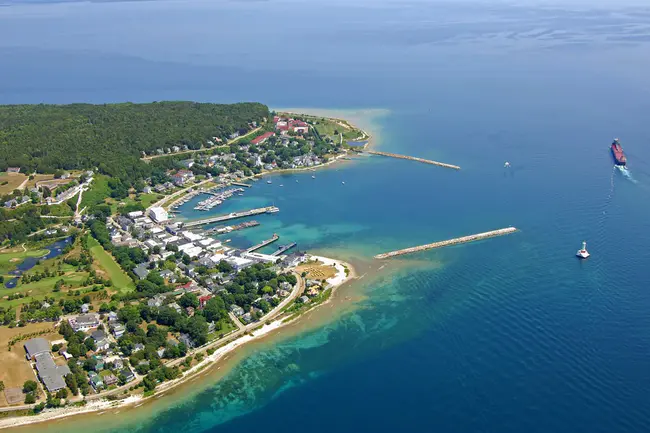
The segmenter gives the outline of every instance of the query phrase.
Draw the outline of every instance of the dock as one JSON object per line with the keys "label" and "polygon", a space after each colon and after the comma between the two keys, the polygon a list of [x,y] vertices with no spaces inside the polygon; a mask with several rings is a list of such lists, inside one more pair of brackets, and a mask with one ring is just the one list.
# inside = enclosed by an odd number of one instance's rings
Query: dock
{"label": "dock", "polygon": [[236,182],[231,182],[232,185],[235,185],[249,188],[253,186],[252,185],[244,183]]}
{"label": "dock", "polygon": [[456,170],[460,170],[460,166],[454,165],[426,159],[415,157],[384,152],[367,150],[366,149],[365,153],[401,159],[411,160],[428,164],[435,165],[447,168],[455,169]]}
{"label": "dock", "polygon": [[278,256],[282,254],[292,248],[296,246],[297,244],[296,242],[292,242],[292,243],[285,245],[280,246],[277,251],[274,252],[269,255],[275,256]]}
{"label": "dock", "polygon": [[194,221],[189,221],[184,223],[183,227],[187,228],[224,221],[266,213],[276,213],[280,209],[274,206],[270,206],[268,207],[258,208],[245,211],[237,212],[230,213],[230,214],[212,217]]}
{"label": "dock", "polygon": [[518,229],[514,227],[508,227],[502,229],[476,234],[452,239],[404,249],[403,249],[381,254],[374,256],[375,259],[385,259],[403,255],[415,253],[427,250],[449,246],[476,241],[493,237],[502,236],[516,232]]}
{"label": "dock", "polygon": [[246,250],[247,253],[253,252],[270,244],[278,240],[279,236],[275,233],[272,238],[262,241],[262,242],[247,249]]}
{"label": "dock", "polygon": [[240,224],[232,226],[224,226],[212,228],[205,231],[205,234],[218,234],[229,233],[235,231],[241,230],[246,228],[255,227],[260,225],[260,223],[254,220],[246,221]]}

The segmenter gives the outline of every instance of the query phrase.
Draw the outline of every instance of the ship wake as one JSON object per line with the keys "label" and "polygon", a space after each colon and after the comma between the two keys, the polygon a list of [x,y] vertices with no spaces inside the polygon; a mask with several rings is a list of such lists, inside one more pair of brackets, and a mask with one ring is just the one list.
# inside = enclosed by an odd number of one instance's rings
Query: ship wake
{"label": "ship wake", "polygon": [[637,183],[637,180],[634,179],[630,171],[627,167],[621,166],[615,166],[623,176],[624,177],[633,183]]}

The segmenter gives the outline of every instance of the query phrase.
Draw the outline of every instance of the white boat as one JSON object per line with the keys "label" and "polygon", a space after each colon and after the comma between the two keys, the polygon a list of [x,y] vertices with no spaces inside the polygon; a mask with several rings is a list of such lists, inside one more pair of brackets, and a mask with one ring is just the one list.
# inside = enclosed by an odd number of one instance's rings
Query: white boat
{"label": "white boat", "polygon": [[590,255],[586,248],[586,241],[583,241],[581,249],[577,251],[576,256],[582,259],[585,259],[589,257]]}
{"label": "white boat", "polygon": [[313,176],[312,175],[312,179],[315,179],[317,177]]}
{"label": "white boat", "polygon": [[509,168],[511,166],[509,162],[507,160],[504,165],[504,168]]}
{"label": "white boat", "polygon": [[283,184],[278,185],[281,187],[283,187]]}
{"label": "white boat", "polygon": [[340,182],[344,185],[345,185],[345,182],[344,181]]}
{"label": "white boat", "polygon": [[268,179],[267,184],[272,184],[272,182],[273,181],[269,180]]}

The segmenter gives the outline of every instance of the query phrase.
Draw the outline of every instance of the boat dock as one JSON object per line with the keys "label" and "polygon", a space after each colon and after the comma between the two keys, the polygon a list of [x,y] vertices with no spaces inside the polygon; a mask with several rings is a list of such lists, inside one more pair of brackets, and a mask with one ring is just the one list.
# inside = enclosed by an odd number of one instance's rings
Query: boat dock
{"label": "boat dock", "polygon": [[292,243],[285,245],[280,246],[277,251],[274,252],[269,255],[275,256],[278,256],[282,254],[292,248],[296,246],[297,244],[296,242],[292,242]]}
{"label": "boat dock", "polygon": [[247,211],[235,212],[225,215],[217,216],[199,220],[193,221],[189,221],[184,223],[184,227],[187,228],[224,221],[266,213],[276,213],[280,209],[274,206],[270,206],[266,207],[248,210]]}
{"label": "boat dock", "polygon": [[509,227],[501,229],[477,234],[452,239],[404,249],[403,249],[381,254],[374,256],[375,259],[385,259],[408,254],[419,252],[432,249],[455,245],[505,235],[516,232],[518,229],[514,227]]}
{"label": "boat dock", "polygon": [[246,250],[247,253],[253,252],[270,244],[278,240],[279,236],[275,233],[272,238],[262,241],[262,242],[247,249]]}
{"label": "boat dock", "polygon": [[260,223],[254,220],[250,220],[252,221],[248,221],[232,226],[228,226],[216,227],[205,231],[205,234],[219,234],[228,233],[251,227],[255,227],[260,225]]}
{"label": "boat dock", "polygon": [[248,188],[252,187],[252,185],[244,183],[236,182],[231,182],[232,185],[234,185],[246,187]]}
{"label": "boat dock", "polygon": [[428,164],[435,165],[447,168],[455,169],[456,170],[460,170],[460,166],[459,166],[421,158],[409,156],[390,153],[377,151],[366,150],[365,152],[369,154],[389,157],[401,159],[411,160]]}

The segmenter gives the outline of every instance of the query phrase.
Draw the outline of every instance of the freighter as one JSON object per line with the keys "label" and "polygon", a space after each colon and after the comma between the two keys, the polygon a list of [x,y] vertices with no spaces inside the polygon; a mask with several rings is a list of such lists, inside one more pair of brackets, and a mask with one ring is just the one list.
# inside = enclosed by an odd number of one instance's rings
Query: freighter
{"label": "freighter", "polygon": [[626,157],[620,144],[618,139],[614,139],[613,143],[611,145],[611,151],[616,165],[621,166],[626,166]]}

